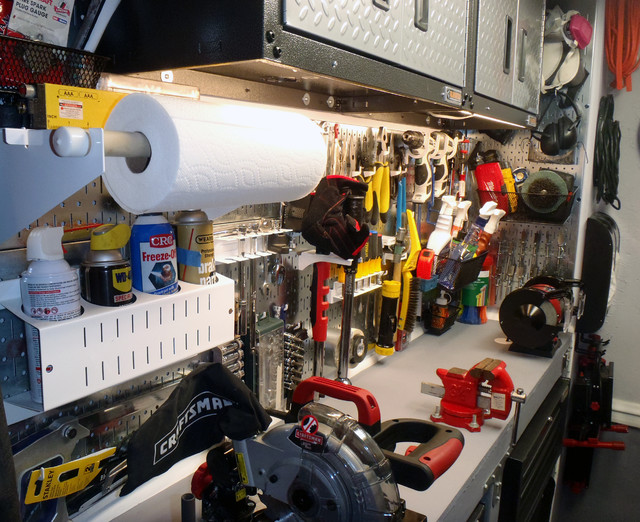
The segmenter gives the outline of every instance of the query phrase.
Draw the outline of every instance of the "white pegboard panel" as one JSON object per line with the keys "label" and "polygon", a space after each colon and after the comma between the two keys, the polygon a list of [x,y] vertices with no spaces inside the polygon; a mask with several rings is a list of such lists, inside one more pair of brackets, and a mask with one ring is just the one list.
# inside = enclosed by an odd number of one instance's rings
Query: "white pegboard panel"
{"label": "white pegboard panel", "polygon": [[232,340],[234,333],[234,281],[221,276],[215,285],[203,286],[180,282],[180,292],[171,295],[159,296],[137,292],[135,303],[116,308],[100,307],[83,301],[84,313],[78,318],[57,322],[37,321],[26,316],[21,309],[19,281],[15,280],[0,283],[0,303],[20,319],[38,328],[40,332],[44,404],[37,409],[49,410],[71,402],[101,390],[192,357],[213,347]]}
{"label": "white pegboard panel", "polygon": [[491,248],[496,264],[494,275],[495,293],[495,304],[499,304],[508,293],[519,288],[530,279],[538,275],[551,275],[564,278],[571,277],[575,265],[577,236],[577,216],[580,204],[580,189],[583,171],[584,153],[578,154],[578,163],[565,164],[561,163],[542,163],[530,161],[531,132],[527,131],[517,131],[512,139],[504,145],[483,133],[473,133],[470,137],[479,142],[483,151],[494,149],[498,151],[500,159],[512,169],[525,168],[530,172],[548,169],[569,174],[575,177],[577,190],[577,194],[570,214],[565,222],[559,223],[536,222],[535,220],[519,221],[504,220],[500,222],[499,229],[492,239]]}
{"label": "white pegboard panel", "polygon": [[578,183],[580,182],[582,171],[581,163],[582,155],[578,155],[578,163],[567,164],[551,162],[532,162],[529,158],[531,143],[536,141],[531,138],[531,132],[522,130],[515,132],[514,136],[508,143],[504,145],[483,133],[473,133],[469,136],[481,144],[483,150],[487,150],[494,149],[498,151],[501,160],[513,169],[521,167],[527,168],[530,171],[537,171],[543,169],[549,169],[567,173],[575,176]]}

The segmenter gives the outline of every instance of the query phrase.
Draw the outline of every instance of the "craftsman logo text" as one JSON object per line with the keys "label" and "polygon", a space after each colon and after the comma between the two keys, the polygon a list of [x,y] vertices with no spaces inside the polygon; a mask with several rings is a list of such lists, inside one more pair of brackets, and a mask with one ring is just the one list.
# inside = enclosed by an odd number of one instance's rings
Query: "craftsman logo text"
{"label": "craftsman logo text", "polygon": [[178,415],[174,428],[154,444],[154,465],[172,453],[178,446],[181,437],[185,432],[189,428],[199,421],[212,415],[216,415],[224,408],[232,405],[231,401],[219,397],[208,391],[205,391],[194,397],[183,411]]}

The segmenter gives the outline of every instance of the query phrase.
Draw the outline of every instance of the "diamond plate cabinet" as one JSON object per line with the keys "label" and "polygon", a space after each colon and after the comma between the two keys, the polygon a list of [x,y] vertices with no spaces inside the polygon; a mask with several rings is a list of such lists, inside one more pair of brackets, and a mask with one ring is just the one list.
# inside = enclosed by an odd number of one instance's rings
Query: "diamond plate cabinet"
{"label": "diamond plate cabinet", "polygon": [[542,47],[545,0],[479,0],[478,14],[475,83],[475,92],[492,99],[504,102],[532,113],[537,113],[541,78]]}
{"label": "diamond plate cabinet", "polygon": [[0,283],[0,304],[22,320],[36,327],[40,333],[43,391],[44,400],[42,405],[31,402],[28,392],[7,399],[17,406],[46,411],[69,403],[123,382],[192,357],[211,348],[232,340],[234,333],[234,281],[220,275],[218,282],[207,287],[180,282],[180,292],[166,296],[158,296],[134,291],[136,302],[119,307],[101,307],[82,301],[83,314],[78,318],[57,322],[40,321],[26,316],[22,311],[18,279]]}
{"label": "diamond plate cabinet", "polygon": [[337,44],[410,69],[457,86],[463,87],[465,75],[467,32],[467,0],[329,0],[321,2],[314,0],[284,0],[284,21],[286,26]]}

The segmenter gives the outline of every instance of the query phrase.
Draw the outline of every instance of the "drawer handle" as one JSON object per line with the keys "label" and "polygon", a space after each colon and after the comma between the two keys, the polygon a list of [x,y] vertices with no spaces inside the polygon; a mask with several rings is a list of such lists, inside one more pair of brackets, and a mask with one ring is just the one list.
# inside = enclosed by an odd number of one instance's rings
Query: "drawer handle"
{"label": "drawer handle", "polygon": [[519,71],[518,76],[518,80],[523,83],[525,78],[526,60],[526,51],[528,35],[526,30],[522,27],[521,34],[521,39],[519,58],[519,63],[518,67]]}
{"label": "drawer handle", "polygon": [[510,74],[511,70],[512,46],[513,26],[513,21],[510,16],[506,16],[505,23],[505,46],[504,53],[503,72],[506,74]]}
{"label": "drawer handle", "polygon": [[417,28],[423,32],[427,32],[428,28],[429,10],[429,0],[415,0],[415,14],[414,23]]}
{"label": "drawer handle", "polygon": [[373,5],[383,10],[388,11],[390,8],[390,1],[392,0],[373,0]]}

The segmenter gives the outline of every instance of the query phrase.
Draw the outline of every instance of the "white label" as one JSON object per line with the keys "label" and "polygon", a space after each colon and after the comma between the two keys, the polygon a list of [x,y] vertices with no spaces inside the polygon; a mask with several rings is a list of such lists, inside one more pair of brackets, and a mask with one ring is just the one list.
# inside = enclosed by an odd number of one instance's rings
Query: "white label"
{"label": "white label", "polygon": [[[175,246],[172,239],[170,246],[162,247],[155,246],[149,242],[145,243],[140,243],[140,267],[142,279],[142,292],[157,294],[169,294],[177,291],[177,254]],[[152,236],[151,241],[152,241],[161,236]]]}
{"label": "white label", "polygon": [[83,120],[83,105],[82,101],[72,100],[68,100],[60,99],[58,103],[59,103],[59,117],[62,118]]}
{"label": "white label", "polygon": [[30,38],[61,46],[67,46],[70,18],[73,10],[74,0],[14,0],[10,20],[8,26],[10,30],[21,33]]}
{"label": "white label", "polygon": [[27,349],[27,354],[30,388],[30,393],[32,401],[39,403],[43,403],[42,372],[41,364],[40,341],[39,330],[29,324],[25,324],[25,333]]}
{"label": "white label", "polygon": [[502,412],[506,411],[506,395],[503,393],[492,393],[491,398],[491,409],[494,410],[502,411]]}
{"label": "white label", "polygon": [[69,319],[79,316],[81,312],[79,279],[77,272],[72,271],[60,275],[58,279],[51,277],[38,277],[30,276],[23,279],[23,309],[25,314],[38,319],[53,321],[57,321]]}

